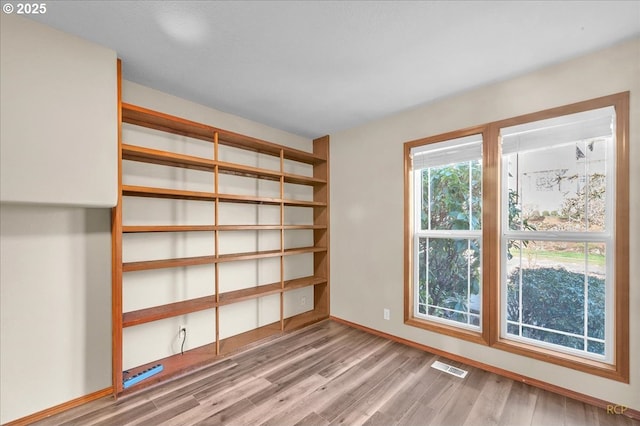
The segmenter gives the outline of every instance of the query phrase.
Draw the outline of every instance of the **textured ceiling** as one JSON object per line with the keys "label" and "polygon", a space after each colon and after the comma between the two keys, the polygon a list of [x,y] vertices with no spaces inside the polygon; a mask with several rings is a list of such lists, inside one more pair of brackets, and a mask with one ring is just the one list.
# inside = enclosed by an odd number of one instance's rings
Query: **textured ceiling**
{"label": "textured ceiling", "polygon": [[190,100],[303,136],[314,137],[342,130],[459,92],[505,79],[611,45],[640,34],[640,1],[536,1],[530,2],[482,1],[104,1],[48,1],[46,14],[33,19],[114,49],[123,61],[123,78]]}

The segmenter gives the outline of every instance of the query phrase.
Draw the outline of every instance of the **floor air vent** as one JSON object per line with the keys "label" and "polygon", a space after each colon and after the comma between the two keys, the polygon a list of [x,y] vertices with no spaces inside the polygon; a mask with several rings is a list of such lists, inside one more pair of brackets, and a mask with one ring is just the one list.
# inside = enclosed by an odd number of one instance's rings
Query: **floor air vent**
{"label": "floor air vent", "polygon": [[431,367],[436,369],[458,377],[463,378],[467,375],[468,372],[464,370],[457,368],[441,362],[439,361],[435,361],[431,366]]}

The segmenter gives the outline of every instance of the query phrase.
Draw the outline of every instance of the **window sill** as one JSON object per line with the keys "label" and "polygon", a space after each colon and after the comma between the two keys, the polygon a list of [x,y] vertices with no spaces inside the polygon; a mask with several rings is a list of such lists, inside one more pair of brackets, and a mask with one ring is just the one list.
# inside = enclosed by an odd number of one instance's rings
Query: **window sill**
{"label": "window sill", "polygon": [[546,362],[569,368],[586,373],[599,376],[629,384],[629,372],[622,371],[618,366],[599,361],[587,359],[578,356],[555,351],[520,342],[500,338],[490,346],[494,348]]}
{"label": "window sill", "polygon": [[405,324],[429,331],[454,337],[480,344],[484,345],[488,345],[488,338],[480,331],[475,331],[433,322],[427,320],[414,317],[409,317],[405,319]]}

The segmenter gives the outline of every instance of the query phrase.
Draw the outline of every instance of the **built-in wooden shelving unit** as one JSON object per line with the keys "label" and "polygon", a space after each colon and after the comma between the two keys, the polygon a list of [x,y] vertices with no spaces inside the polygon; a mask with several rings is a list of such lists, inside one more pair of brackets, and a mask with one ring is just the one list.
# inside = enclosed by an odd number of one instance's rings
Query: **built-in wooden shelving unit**
{"label": "built-in wooden shelving unit", "polygon": [[[128,393],[196,368],[267,338],[274,337],[327,318],[329,314],[329,138],[325,137],[313,141],[313,152],[308,152],[238,134],[130,104],[121,103],[121,124],[131,125],[208,142],[213,145],[213,159],[130,144],[120,138],[120,188],[118,205],[113,212],[113,378],[115,395]],[[205,310],[215,310],[215,341],[160,359],[156,359],[123,372],[123,329]],[[215,276],[210,295],[124,312],[123,308],[124,276],[137,271],[166,270],[192,267],[197,265],[214,265]],[[214,204],[216,212],[208,224],[123,224],[123,200],[131,198],[187,200]],[[210,232],[215,250],[209,255],[128,261],[123,262],[123,234],[148,235]],[[207,192],[171,188],[122,184],[123,161],[194,170],[211,173],[214,183]],[[219,314],[219,308],[272,295],[280,295],[279,320],[226,338],[219,338],[218,327],[226,321],[235,321]],[[279,257],[279,281],[228,291],[222,291],[218,270],[220,264]],[[225,203],[240,205],[265,205],[280,209],[280,222],[267,224],[220,224],[217,209]],[[274,249],[231,253],[219,251],[219,238],[239,232],[264,232],[280,232],[280,248]],[[270,181],[280,186],[280,197],[223,193],[217,192],[220,175],[234,175],[261,181]],[[223,161],[218,158],[219,148],[224,146],[274,157],[280,162],[279,171]],[[313,288],[313,299],[310,309],[300,314],[284,317],[285,293],[303,288]],[[285,280],[285,258],[299,255],[313,256],[313,275]],[[285,210],[290,207],[312,210],[313,223],[285,224]],[[313,246],[285,248],[285,235],[289,232],[310,232],[313,236]],[[163,371],[125,390],[122,380],[162,363]],[[296,200],[285,197],[285,184],[301,185],[312,189],[313,199]],[[286,162],[304,163],[313,171],[307,175],[286,172]]]}

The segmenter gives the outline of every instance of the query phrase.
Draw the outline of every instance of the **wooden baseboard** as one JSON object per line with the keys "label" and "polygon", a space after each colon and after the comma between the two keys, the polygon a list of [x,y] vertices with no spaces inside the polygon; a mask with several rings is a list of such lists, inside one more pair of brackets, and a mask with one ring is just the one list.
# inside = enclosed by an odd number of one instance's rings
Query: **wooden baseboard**
{"label": "wooden baseboard", "polygon": [[113,388],[109,387],[75,399],[30,415],[19,419],[14,420],[2,426],[19,426],[28,425],[34,422],[39,421],[51,416],[81,405],[104,397],[113,395]]}
{"label": "wooden baseboard", "polygon": [[475,367],[483,370],[489,372],[548,391],[586,403],[607,410],[615,410],[616,414],[622,410],[621,414],[633,419],[640,420],[640,411],[626,407],[577,392],[506,370],[486,364],[461,356],[421,344],[380,331],[355,323],[333,316],[329,318],[336,322],[406,345],[437,355]]}

